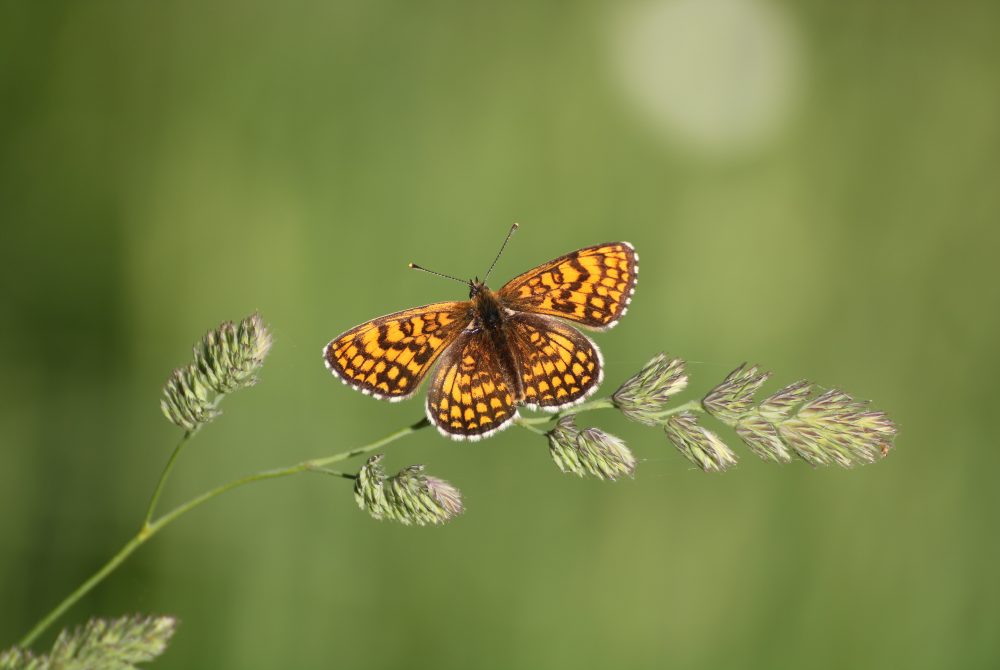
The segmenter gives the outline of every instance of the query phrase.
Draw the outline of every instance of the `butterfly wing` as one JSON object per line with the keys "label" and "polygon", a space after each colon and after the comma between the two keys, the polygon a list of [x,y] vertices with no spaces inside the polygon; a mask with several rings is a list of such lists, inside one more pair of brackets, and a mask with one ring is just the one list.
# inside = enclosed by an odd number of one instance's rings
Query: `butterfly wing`
{"label": "butterfly wing", "polygon": [[427,397],[426,411],[429,419],[441,433],[456,440],[484,438],[509,425],[517,415],[516,406],[518,399],[511,371],[507,371],[487,329],[465,331],[443,357],[435,372]]}
{"label": "butterfly wing", "polygon": [[393,401],[401,400],[412,396],[434,362],[459,336],[471,321],[470,303],[466,302],[441,302],[399,312],[374,319],[345,332],[334,339],[324,349],[324,357],[327,367],[345,383],[366,394]]}
{"label": "butterfly wing", "polygon": [[603,379],[603,361],[598,347],[588,338],[576,329],[550,317],[517,312],[508,319],[509,340],[515,352],[525,405],[532,409],[539,408],[551,411],[580,402],[595,391]]}
{"label": "butterfly wing", "polygon": [[624,242],[612,242],[581,249],[546,263],[511,280],[497,292],[504,304],[512,310],[557,316],[597,330],[612,328],[625,313],[636,284],[638,269],[638,257],[631,244]]}

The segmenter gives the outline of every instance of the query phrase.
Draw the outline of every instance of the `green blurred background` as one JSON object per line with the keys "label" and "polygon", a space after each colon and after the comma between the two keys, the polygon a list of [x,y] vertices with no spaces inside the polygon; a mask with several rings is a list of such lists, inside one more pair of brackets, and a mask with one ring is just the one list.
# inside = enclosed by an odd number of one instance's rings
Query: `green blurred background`
{"label": "green blurred background", "polygon": [[226,400],[224,417],[204,430],[180,462],[163,502],[169,506],[234,476],[358,445],[422,416],[421,400],[391,405],[354,393],[332,379],[319,360],[322,344],[351,325],[395,309],[465,295],[459,286],[405,269],[409,260],[464,277],[483,273],[511,221],[522,223],[492,283],[577,247],[613,239],[630,239],[642,255],[642,273],[632,310],[617,329],[595,337],[606,355],[608,392],[660,349],[689,359],[693,392],[703,392],[743,360],[760,361],[784,384],[804,376],[873,400],[902,426],[896,449],[885,462],[852,471],[762,464],[741,447],[741,466],[719,477],[695,471],[658,434],[611,413],[589,416],[626,439],[642,460],[636,480],[609,484],[559,474],[538,437],[516,428],[477,444],[450,443],[429,430],[386,450],[390,470],[418,461],[463,489],[469,511],[447,527],[420,530],[376,523],[355,508],[348,482],[309,476],[257,485],[220,498],[162,533],[59,622],[137,612],[175,613],[183,624],[158,668],[433,668],[994,667],[1000,664],[996,437],[987,422],[996,402],[1000,188],[1000,6],[993,2],[776,2],[761,0],[660,0],[656,2],[367,2],[4,2],[0,8],[0,300],[0,648],[11,643],[135,533],[145,502],[179,433],[158,411],[159,387],[205,329],[260,308],[276,339],[258,387]]}

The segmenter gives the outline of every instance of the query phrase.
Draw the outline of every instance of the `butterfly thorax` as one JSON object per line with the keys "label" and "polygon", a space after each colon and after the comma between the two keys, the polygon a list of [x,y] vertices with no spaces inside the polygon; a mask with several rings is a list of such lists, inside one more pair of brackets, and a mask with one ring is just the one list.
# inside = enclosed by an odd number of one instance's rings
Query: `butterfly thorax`
{"label": "butterfly thorax", "polygon": [[474,279],[470,284],[470,298],[473,306],[474,320],[478,327],[488,330],[499,330],[504,320],[504,309],[497,294],[488,288],[484,283]]}

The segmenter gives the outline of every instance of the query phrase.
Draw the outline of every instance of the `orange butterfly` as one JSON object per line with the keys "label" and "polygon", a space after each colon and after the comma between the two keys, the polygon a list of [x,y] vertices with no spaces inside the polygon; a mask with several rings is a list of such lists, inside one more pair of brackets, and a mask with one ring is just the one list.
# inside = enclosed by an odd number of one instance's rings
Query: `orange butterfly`
{"label": "orange butterfly", "polygon": [[[323,350],[326,367],[353,389],[395,402],[413,396],[424,377],[440,357],[427,398],[426,415],[442,434],[456,440],[484,438],[507,426],[517,417],[517,406],[553,411],[582,401],[597,389],[603,378],[601,352],[589,338],[553,316],[599,331],[613,327],[626,312],[637,281],[638,256],[628,242],[613,242],[579,249],[517,276],[494,293],[479,279],[469,280],[469,300],[435,303],[379,317],[349,330],[333,339]],[[518,226],[514,224],[503,245]]]}

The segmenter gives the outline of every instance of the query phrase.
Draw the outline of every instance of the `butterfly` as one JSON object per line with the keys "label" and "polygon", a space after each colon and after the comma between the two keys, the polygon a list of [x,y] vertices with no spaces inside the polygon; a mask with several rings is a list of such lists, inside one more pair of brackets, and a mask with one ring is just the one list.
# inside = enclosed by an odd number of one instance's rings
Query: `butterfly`
{"label": "butterfly", "polygon": [[[603,361],[597,345],[566,321],[595,330],[608,330],[625,314],[636,285],[639,257],[629,242],[610,242],[580,249],[543,264],[516,277],[494,292],[485,284],[497,260],[482,280],[457,281],[469,284],[469,300],[438,302],[378,317],[340,334],[323,348],[325,365],[350,387],[380,399],[398,401],[412,397],[434,368],[426,403],[427,418],[443,435],[456,440],[485,438],[510,425],[518,417],[518,407],[554,411],[583,401],[597,389],[603,378]],[[508,234],[500,253],[517,227],[516,223]]]}

